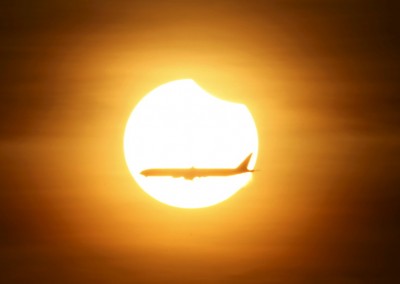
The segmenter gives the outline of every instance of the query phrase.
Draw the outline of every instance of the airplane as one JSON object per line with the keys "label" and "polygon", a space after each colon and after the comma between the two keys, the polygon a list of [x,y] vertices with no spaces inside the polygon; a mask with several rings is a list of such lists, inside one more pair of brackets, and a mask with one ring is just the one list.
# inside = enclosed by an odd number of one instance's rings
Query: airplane
{"label": "airplane", "polygon": [[186,168],[159,168],[143,170],[143,171],[139,173],[146,177],[172,177],[177,178],[182,177],[188,180],[193,180],[196,176],[197,178],[204,177],[217,177],[230,176],[250,172],[254,172],[254,170],[250,170],[247,168],[252,155],[252,153],[245,158],[242,163],[235,168]]}

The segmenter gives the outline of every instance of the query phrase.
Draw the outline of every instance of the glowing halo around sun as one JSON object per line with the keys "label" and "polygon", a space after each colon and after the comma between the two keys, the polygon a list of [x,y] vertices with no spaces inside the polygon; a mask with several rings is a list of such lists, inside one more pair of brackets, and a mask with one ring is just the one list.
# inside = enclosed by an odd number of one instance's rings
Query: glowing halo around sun
{"label": "glowing halo around sun", "polygon": [[235,168],[251,153],[253,153],[248,168],[253,169],[256,161],[258,149],[258,138],[255,123],[247,107],[241,104],[224,101],[211,95],[198,86],[192,79],[173,81],[160,86],[149,93],[139,102],[132,112],[126,126],[124,138],[124,149],[126,161],[129,169],[135,180],[146,193],[159,201],[172,206],[183,208],[197,208],[211,206],[228,199],[248,183],[251,178],[252,173],[246,173],[225,177],[204,177],[187,180],[183,178],[165,177],[145,177],[139,173],[145,169],[158,168]]}

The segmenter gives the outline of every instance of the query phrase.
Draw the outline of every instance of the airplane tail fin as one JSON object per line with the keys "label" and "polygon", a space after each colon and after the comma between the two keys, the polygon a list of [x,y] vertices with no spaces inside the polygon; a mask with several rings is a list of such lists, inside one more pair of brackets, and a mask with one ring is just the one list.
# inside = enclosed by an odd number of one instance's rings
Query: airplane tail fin
{"label": "airplane tail fin", "polygon": [[237,168],[238,171],[244,171],[242,172],[247,171],[245,172],[249,171],[248,169],[248,165],[252,155],[252,152],[250,155],[246,157],[246,158]]}

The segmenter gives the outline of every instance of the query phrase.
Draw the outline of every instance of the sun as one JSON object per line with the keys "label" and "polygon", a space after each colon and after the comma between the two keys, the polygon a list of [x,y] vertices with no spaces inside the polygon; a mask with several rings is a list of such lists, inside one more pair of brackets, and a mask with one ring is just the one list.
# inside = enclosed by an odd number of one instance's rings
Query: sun
{"label": "sun", "polygon": [[141,188],[148,194],[159,201],[172,206],[183,208],[198,208],[211,206],[226,200],[247,184],[252,177],[252,173],[245,173],[224,177],[199,177],[189,180],[182,177],[178,178],[170,177],[146,177],[140,174],[143,170],[154,168],[236,168],[249,154],[253,153],[248,167],[252,170],[256,161],[258,150],[258,138],[256,126],[251,114],[245,105],[225,101],[217,98],[206,92],[192,80],[186,79],[169,82],[160,86],[149,93],[139,102],[130,115],[126,126],[124,138],[124,151],[127,164],[132,175]]}

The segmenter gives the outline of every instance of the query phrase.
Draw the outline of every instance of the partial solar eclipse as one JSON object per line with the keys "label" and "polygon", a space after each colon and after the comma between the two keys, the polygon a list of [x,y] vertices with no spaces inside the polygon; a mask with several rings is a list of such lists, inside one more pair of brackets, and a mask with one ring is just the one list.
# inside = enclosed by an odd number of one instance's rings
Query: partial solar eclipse
{"label": "partial solar eclipse", "polygon": [[[211,206],[220,203],[233,195],[250,181],[258,152],[258,138],[256,126],[252,116],[246,106],[218,99],[205,91],[192,80],[177,80],[160,86],[149,93],[141,100],[131,113],[126,126],[124,138],[124,149],[126,161],[131,174],[142,189],[148,194],[159,201],[172,206],[183,208],[198,208]],[[162,173],[174,173],[161,175],[146,175],[142,173],[153,173],[150,169],[162,169]],[[243,171],[227,175],[221,175],[217,173],[229,173],[241,165]],[[207,175],[189,174],[208,172],[203,169],[211,169],[212,176]],[[180,174],[175,174],[177,168]],[[250,156],[247,161],[243,159]]]}

